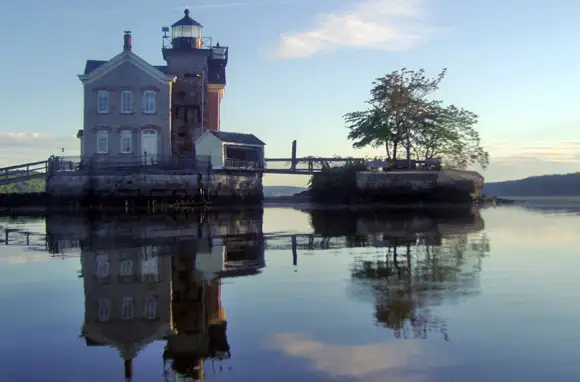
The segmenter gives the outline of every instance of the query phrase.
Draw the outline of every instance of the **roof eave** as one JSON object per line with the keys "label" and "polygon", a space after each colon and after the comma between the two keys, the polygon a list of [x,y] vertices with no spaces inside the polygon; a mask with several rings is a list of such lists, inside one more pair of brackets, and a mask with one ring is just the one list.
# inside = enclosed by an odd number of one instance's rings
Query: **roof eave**
{"label": "roof eave", "polygon": [[[159,82],[168,84],[176,81],[177,77],[174,75],[169,75],[156,68],[132,52],[123,52],[87,74],[77,75],[83,84],[90,84],[110,71],[115,69],[118,66],[112,67],[114,68],[107,67],[107,64],[113,60],[116,60],[115,64],[122,61],[124,59],[130,59],[132,56],[137,62],[141,61],[143,66],[144,65],[148,66],[148,74]],[[139,69],[144,70],[144,67]]]}

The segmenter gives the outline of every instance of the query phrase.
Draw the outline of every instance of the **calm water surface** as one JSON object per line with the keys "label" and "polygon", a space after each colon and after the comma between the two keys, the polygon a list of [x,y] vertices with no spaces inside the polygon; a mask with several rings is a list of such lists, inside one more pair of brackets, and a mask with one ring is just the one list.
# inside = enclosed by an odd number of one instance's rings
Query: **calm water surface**
{"label": "calm water surface", "polygon": [[45,219],[1,219],[0,258],[0,381],[282,381],[387,381],[391,382],[448,381],[580,381],[578,355],[580,311],[577,295],[580,290],[580,203],[573,200],[557,203],[545,201],[479,211],[377,211],[373,213],[313,212],[279,208],[184,217],[112,217],[56,216]]}

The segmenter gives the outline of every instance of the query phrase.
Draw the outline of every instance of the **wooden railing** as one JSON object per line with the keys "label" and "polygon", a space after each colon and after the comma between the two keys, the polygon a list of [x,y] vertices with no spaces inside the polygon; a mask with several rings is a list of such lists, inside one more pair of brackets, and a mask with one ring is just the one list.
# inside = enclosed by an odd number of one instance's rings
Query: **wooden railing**
{"label": "wooden railing", "polygon": [[0,168],[0,185],[16,183],[26,181],[33,179],[45,177],[48,171],[48,160],[43,161],[33,162],[18,165]]}
{"label": "wooden railing", "polygon": [[224,166],[227,170],[228,168],[239,169],[259,169],[264,168],[263,163],[255,161],[242,160],[234,159],[225,159],[225,163]]}

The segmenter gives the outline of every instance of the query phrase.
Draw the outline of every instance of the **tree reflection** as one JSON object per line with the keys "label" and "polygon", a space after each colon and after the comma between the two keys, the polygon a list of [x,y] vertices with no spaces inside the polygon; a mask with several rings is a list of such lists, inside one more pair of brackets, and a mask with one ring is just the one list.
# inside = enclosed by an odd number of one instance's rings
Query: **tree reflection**
{"label": "tree reflection", "polygon": [[375,316],[377,324],[394,330],[397,338],[426,338],[429,332],[439,332],[448,340],[446,323],[432,312],[431,308],[441,304],[445,301],[455,300],[478,293],[478,280],[482,259],[489,250],[489,242],[485,234],[461,234],[456,236],[443,238],[441,244],[429,244],[424,238],[418,237],[415,243],[407,243],[402,247],[395,242],[389,246],[384,259],[362,259],[354,262],[352,269],[352,277],[354,281],[372,293],[376,300],[376,311]]}
{"label": "tree reflection", "polygon": [[[479,211],[470,208],[461,210],[411,211],[407,210],[362,212],[358,214],[349,213],[341,216],[338,211],[326,216],[321,210],[311,216],[314,226],[321,233],[344,234],[349,247],[375,247],[384,249],[384,253],[377,256],[362,256],[355,259],[351,267],[351,275],[356,291],[365,295],[371,294],[375,302],[375,316],[376,324],[393,330],[396,338],[427,338],[429,333],[440,333],[445,340],[449,339],[446,322],[437,316],[433,309],[444,302],[456,301],[479,292],[478,282],[482,259],[489,250],[489,240],[482,231],[483,223]],[[341,221],[344,221],[344,230],[340,232]]]}

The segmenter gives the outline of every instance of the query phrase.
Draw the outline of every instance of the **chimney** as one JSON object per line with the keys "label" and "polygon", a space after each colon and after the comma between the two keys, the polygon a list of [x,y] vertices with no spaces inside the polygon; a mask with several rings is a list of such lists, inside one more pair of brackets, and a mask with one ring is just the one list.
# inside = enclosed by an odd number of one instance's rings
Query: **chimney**
{"label": "chimney", "polygon": [[126,51],[131,51],[132,47],[131,31],[125,31],[124,34],[124,42],[123,49]]}

